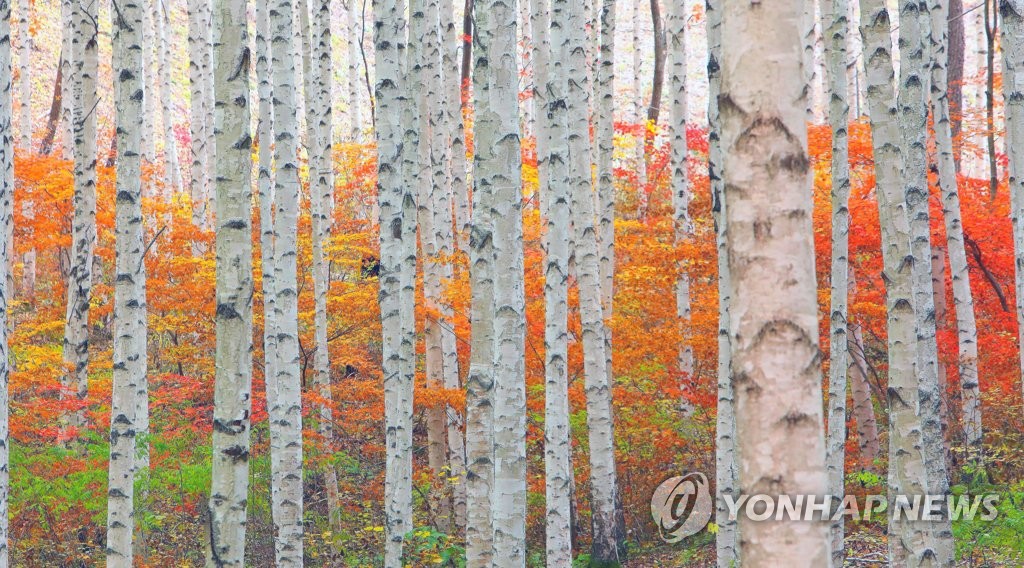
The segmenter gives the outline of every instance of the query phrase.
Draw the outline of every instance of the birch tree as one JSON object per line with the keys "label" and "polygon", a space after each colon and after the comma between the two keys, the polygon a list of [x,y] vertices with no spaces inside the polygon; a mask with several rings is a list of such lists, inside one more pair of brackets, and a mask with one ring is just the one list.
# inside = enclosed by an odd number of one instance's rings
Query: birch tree
{"label": "birch tree", "polygon": [[[614,245],[615,197],[613,160],[614,144],[614,86],[615,2],[611,0],[601,0],[599,13],[600,33],[600,44],[595,63],[595,95],[597,100],[592,107],[593,120],[595,124],[595,140],[597,175],[597,190],[595,194],[597,201],[597,237],[599,245],[601,299],[604,319],[608,320],[612,317],[614,291],[615,251]],[[609,384],[613,383],[612,348],[612,331],[610,326],[605,326],[605,340],[606,370]],[[599,0],[592,0],[596,10]]]}
{"label": "birch tree", "polygon": [[[18,28],[21,41],[19,53],[20,139],[19,144],[23,151],[32,152],[33,127],[31,105],[32,87],[31,58],[34,44],[30,26],[32,8],[30,0],[19,0],[19,13]],[[36,251],[34,246],[23,254],[23,293],[30,298],[34,296],[36,268]],[[34,204],[26,199],[22,205],[22,214],[30,223],[34,218]],[[34,231],[27,227],[26,242],[33,242]],[[58,71],[61,64],[58,59]]]}
{"label": "birch tree", "polygon": [[[74,67],[71,87],[74,154],[74,180],[71,265],[69,278],[63,348],[64,362],[74,369],[65,377],[63,386],[65,393],[74,393],[79,400],[84,400],[88,393],[89,327],[89,306],[91,298],[93,261],[96,241],[96,77],[98,68],[97,45],[97,3],[76,3],[71,16],[72,23],[71,58]],[[71,419],[72,426],[84,425],[84,411],[78,410]]]}
{"label": "birch tree", "polygon": [[190,195],[192,204],[192,224],[197,227],[206,227],[208,222],[208,206],[207,197],[210,192],[210,148],[208,141],[212,134],[210,126],[212,122],[212,98],[210,92],[210,66],[211,48],[209,3],[203,0],[188,0],[188,37],[189,61],[191,163]]}
{"label": "birch tree", "polygon": [[[846,0],[822,0],[820,4],[822,22],[826,38],[824,49],[828,87],[828,116],[832,137],[831,189],[832,224],[829,388],[827,447],[828,493],[837,502],[841,502],[845,494],[845,460],[848,353],[848,323],[849,243],[850,213],[848,207],[850,188],[849,146],[847,128],[849,117],[847,86],[846,40],[849,23],[847,18],[848,8]],[[832,565],[843,566],[845,558],[843,516],[835,516],[831,521]]]}
{"label": "birch tree", "polygon": [[303,545],[302,450],[301,379],[299,374],[297,257],[298,203],[300,188],[298,161],[299,125],[297,115],[295,56],[293,10],[290,0],[278,0],[269,9],[271,33],[271,74],[273,86],[275,188],[273,229],[274,235],[274,312],[276,339],[274,347],[274,367],[276,392],[269,392],[268,403],[271,437],[271,452],[279,457],[272,458],[272,508],[276,533],[275,555],[278,566],[301,565]]}
{"label": "birch tree", "polygon": [[[889,13],[882,1],[864,0],[861,5],[861,33],[868,58],[866,62],[868,102],[870,116],[886,290],[889,374],[888,402],[889,408],[890,442],[888,483],[890,495],[924,495],[929,489],[929,476],[925,466],[918,380],[915,370],[917,346],[917,323],[911,266],[904,260],[914,256],[911,250],[911,229],[902,177],[904,160],[896,97]],[[889,559],[895,565],[917,565],[935,541],[933,523],[917,523],[893,516],[889,524]]]}
{"label": "birch tree", "polygon": [[[690,192],[688,185],[687,159],[688,151],[686,135],[687,117],[686,70],[686,22],[687,14],[682,4],[670,4],[667,16],[667,28],[670,56],[670,75],[672,104],[670,108],[671,162],[672,174],[671,183],[674,229],[674,240],[677,247],[683,246],[692,236],[693,228],[689,212]],[[683,395],[681,407],[685,415],[691,415],[695,407],[688,397],[693,387],[694,362],[693,347],[683,334],[677,357]],[[690,299],[690,280],[684,260],[677,267],[675,287],[676,297],[676,313],[682,334],[686,333],[690,323],[691,314]]]}
{"label": "birch tree", "polygon": [[978,338],[968,264],[965,250],[951,124],[947,74],[948,54],[947,50],[949,22],[947,0],[932,0],[929,4],[931,31],[930,98],[937,151],[939,185],[942,191],[943,215],[953,288],[954,307],[956,316],[958,345],[958,366],[963,402],[963,416],[966,442],[974,454],[980,450],[982,431],[980,396],[978,377]]}
{"label": "birch tree", "polygon": [[634,137],[637,183],[639,199],[637,215],[642,218],[647,208],[647,198],[646,189],[647,181],[645,135],[646,129],[646,121],[643,111],[642,66],[642,59],[643,49],[641,40],[642,32],[642,15],[641,0],[635,0],[633,7],[632,22],[633,42],[633,66],[634,70],[632,98],[632,122],[640,128],[639,133]]}
{"label": "birch tree", "polygon": [[518,73],[516,57],[516,6],[503,0],[479,0],[474,9],[474,96],[476,149],[474,178],[477,191],[486,185],[485,198],[478,203],[493,217],[491,237],[495,270],[493,274],[493,443],[493,481],[491,501],[491,520],[493,529],[493,559],[495,566],[523,566],[526,561],[526,460],[525,298],[518,93]]}
{"label": "birch tree", "polygon": [[441,103],[445,110],[444,128],[450,135],[450,159],[452,199],[455,222],[455,245],[460,252],[468,255],[468,226],[470,219],[470,200],[467,174],[468,162],[466,154],[465,131],[462,108],[462,98],[461,61],[457,55],[464,42],[456,26],[452,8],[446,4],[440,11],[440,17],[442,33],[442,64],[446,79],[444,83],[446,91]]}
{"label": "birch tree", "polygon": [[362,138],[363,126],[363,92],[365,87],[362,83],[363,77],[359,72],[363,36],[362,23],[363,14],[362,9],[363,3],[359,0],[348,0],[344,6],[347,15],[346,42],[346,52],[348,69],[347,78],[347,90],[349,98],[350,139],[355,142],[360,142]]}
{"label": "birch tree", "polygon": [[18,33],[20,40],[20,44],[18,64],[19,74],[20,120],[20,147],[26,150],[30,150],[32,146],[32,138],[33,130],[31,108],[31,96],[32,92],[31,77],[31,55],[33,48],[33,39],[31,34],[30,25],[32,8],[30,0],[19,0],[18,9]]}
{"label": "birch tree", "polygon": [[[8,247],[0,247],[0,568],[6,568],[9,564],[9,498],[10,490],[9,467],[9,404],[8,386],[10,373],[9,327],[7,312],[11,291],[8,285],[11,258]],[[0,234],[6,235],[13,226],[14,170],[14,158],[12,86],[12,65],[10,35],[10,0],[0,0]]]}
{"label": "birch tree", "polygon": [[115,270],[113,382],[111,407],[109,484],[107,520],[107,567],[112,568],[133,566],[134,498],[134,481],[138,465],[136,461],[136,435],[139,429],[139,406],[148,403],[147,374],[147,318],[140,147],[143,124],[142,115],[145,93],[141,44],[144,3],[129,0],[113,13],[113,65],[115,76],[117,155],[116,164],[117,170],[115,214],[116,251]]}
{"label": "birch tree", "polygon": [[249,99],[249,49],[246,0],[215,0],[213,4],[214,137],[216,205],[216,298],[216,335],[212,480],[209,505],[210,521],[210,548],[207,554],[207,566],[242,567],[244,563],[251,405],[252,353],[252,298],[253,294],[251,224],[251,147]]}
{"label": "birch tree", "polygon": [[720,173],[724,163],[721,138],[721,120],[717,97],[721,92],[722,6],[719,0],[706,0],[706,27],[708,43],[708,56],[707,71],[709,80],[708,103],[709,136],[708,171],[712,202],[712,212],[715,228],[718,276],[718,336],[716,438],[716,506],[715,521],[719,528],[716,538],[716,555],[718,568],[731,568],[739,563],[738,530],[736,519],[730,520],[725,495],[738,497],[739,483],[736,459],[736,425],[735,402],[731,368],[731,342],[729,333],[731,280],[728,260],[726,204],[724,194],[724,180]]}
{"label": "birch tree", "polygon": [[[805,116],[807,92],[803,77],[799,29],[803,10],[800,1],[762,4],[724,3],[722,30],[722,82],[719,94],[728,231],[727,244],[732,280],[730,290],[731,309],[732,369],[735,384],[740,491],[744,493],[827,495],[820,372],[813,230],[811,223],[812,202]],[[794,561],[807,566],[831,566],[828,526],[821,518],[798,522],[755,522],[743,515],[739,521],[744,566],[780,566]]]}
{"label": "birch tree", "polygon": [[386,440],[385,511],[385,567],[392,568],[402,567],[402,544],[404,535],[412,529],[411,463],[415,328],[412,300],[415,282],[415,241],[416,237],[415,200],[403,162],[413,146],[403,144],[404,124],[415,124],[403,119],[410,118],[410,102],[405,78],[406,36],[405,4],[399,0],[375,0],[373,4],[376,69],[375,99],[378,111],[375,131],[378,154],[378,197],[380,221],[380,305],[383,335],[383,362]]}
{"label": "birch tree", "polygon": [[539,177],[546,231],[544,235],[545,254],[545,481],[546,565],[552,568],[569,568],[572,563],[571,522],[572,488],[571,433],[569,419],[568,382],[568,298],[570,242],[570,204],[567,90],[568,33],[565,25],[549,26],[549,22],[565,22],[570,0],[554,0],[548,15],[546,0],[536,0],[534,7],[534,27],[538,44],[549,43],[551,57],[538,51],[534,60],[543,81],[544,94],[538,126],[538,148],[545,147],[545,155],[538,153]]}
{"label": "birch tree", "polygon": [[[1003,94],[1006,107],[1006,146],[1009,157],[1009,179],[1011,202],[1011,216],[1014,236],[1016,309],[1020,336],[1024,338],[1024,39],[1024,0],[1000,0],[1000,12],[1003,22],[1002,30],[1003,68]],[[1019,341],[1022,375],[1024,375],[1024,341]]]}
{"label": "birch tree", "polygon": [[[900,87],[897,98],[903,147],[903,185],[911,231],[912,287],[917,328],[916,374],[919,384],[923,453],[928,479],[927,489],[931,494],[942,495],[949,491],[943,444],[941,416],[942,396],[939,386],[934,296],[932,287],[931,250],[931,228],[928,202],[927,155],[927,57],[930,39],[930,21],[922,11],[926,4],[910,0],[900,4]],[[943,513],[943,520],[932,523],[934,543],[930,544],[940,566],[953,564],[952,534],[948,517]]]}
{"label": "birch tree", "polygon": [[165,197],[169,199],[180,192],[182,186],[174,122],[174,111],[171,76],[170,46],[172,42],[167,35],[171,34],[169,9],[164,0],[157,0],[153,6],[158,45],[157,49],[158,61],[159,89],[161,113],[164,132]]}
{"label": "birch tree", "polygon": [[616,523],[617,488],[614,449],[614,434],[612,408],[612,387],[607,370],[606,333],[602,303],[598,239],[591,173],[588,106],[589,93],[585,52],[584,6],[582,0],[571,0],[563,21],[557,21],[552,14],[552,30],[557,26],[565,27],[568,89],[566,95],[571,219],[574,225],[574,248],[580,297],[580,310],[583,333],[585,388],[587,399],[587,416],[591,466],[591,488],[593,539],[591,558],[597,562],[618,562],[618,537]]}
{"label": "birch tree", "polygon": [[[312,131],[309,153],[313,267],[315,347],[314,357],[315,377],[314,383],[323,402],[319,405],[317,427],[330,453],[333,417],[328,336],[328,294],[330,286],[330,269],[325,250],[331,238],[334,199],[333,126],[331,32],[331,4],[329,0],[314,0],[311,6],[311,35],[309,40],[312,50],[310,73],[305,82],[307,106],[307,121]],[[334,527],[340,522],[337,474],[329,461],[323,474],[328,503],[329,519]]]}

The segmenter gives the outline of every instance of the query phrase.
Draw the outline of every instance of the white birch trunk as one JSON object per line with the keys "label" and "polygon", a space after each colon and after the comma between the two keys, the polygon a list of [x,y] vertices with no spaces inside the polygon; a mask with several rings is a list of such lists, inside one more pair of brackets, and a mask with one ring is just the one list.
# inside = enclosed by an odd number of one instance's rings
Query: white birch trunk
{"label": "white birch trunk", "polygon": [[107,568],[129,567],[133,565],[134,497],[134,482],[137,469],[136,446],[141,407],[145,405],[148,411],[147,366],[147,320],[141,169],[141,148],[142,115],[145,93],[141,52],[143,3],[130,0],[113,13],[113,64],[115,83],[117,138],[117,182],[115,218],[116,248],[115,272],[113,381],[111,409],[109,479],[107,529]]}
{"label": "white birch trunk", "polygon": [[31,101],[32,88],[31,81],[31,55],[33,48],[33,40],[30,29],[31,13],[31,0],[19,0],[18,9],[18,33],[20,41],[19,57],[18,61],[19,75],[20,121],[19,127],[20,133],[20,147],[25,150],[31,150],[32,144],[33,126],[32,122]]}
{"label": "white birch trunk", "polygon": [[[415,282],[415,201],[403,161],[412,159],[413,146],[403,144],[404,125],[414,124],[407,120],[415,109],[408,99],[408,87],[405,79],[406,35],[405,3],[400,0],[377,0],[373,2],[374,36],[377,57],[375,96],[378,111],[375,131],[378,154],[378,192],[380,223],[380,305],[383,335],[383,362],[386,439],[385,514],[385,568],[402,567],[402,544],[404,535],[412,529],[412,507],[411,484],[412,469],[413,349],[415,341],[411,296]],[[411,274],[408,261],[410,256],[413,263]]]}
{"label": "white birch trunk", "polygon": [[203,0],[189,0],[188,5],[189,27],[188,29],[190,100],[191,168],[190,191],[192,210],[192,222],[194,226],[206,228],[208,221],[208,197],[210,190],[210,147],[208,143],[211,134],[209,126],[211,122],[212,110],[209,89],[210,61],[210,24],[209,3]]}
{"label": "white birch trunk", "polygon": [[[1000,13],[1002,17],[1003,95],[1005,103],[1006,129],[1006,145],[1009,157],[1009,178],[1015,259],[1015,293],[1019,333],[1024,338],[1024,38],[1024,0],[1000,0]],[[1019,341],[1021,370],[1024,375],[1024,341]]]}
{"label": "white birch trunk", "polygon": [[[546,0],[535,0],[534,19],[538,49],[534,60],[543,83],[542,119],[538,124],[538,149],[544,147],[545,155],[538,154],[539,174],[542,208],[546,229],[544,237],[545,253],[545,481],[546,565],[550,568],[569,568],[572,564],[571,517],[573,482],[568,392],[568,296],[570,241],[570,203],[567,92],[568,35],[563,24],[549,29],[549,21],[565,22],[570,0],[553,0],[549,15]],[[551,50],[542,54],[541,49]]]}
{"label": "white birch trunk", "polygon": [[347,5],[346,52],[348,69],[347,80],[347,90],[349,97],[349,111],[350,125],[349,136],[352,142],[361,142],[363,129],[363,101],[365,89],[364,76],[360,71],[362,52],[361,48],[363,35],[362,26],[362,0],[348,0]]}
{"label": "white birch trunk", "polygon": [[493,379],[493,483],[491,501],[494,567],[524,566],[526,559],[526,465],[525,299],[518,72],[516,57],[516,12],[514,6],[499,0],[478,1],[474,13],[474,108],[476,120],[476,189],[489,185],[488,199],[479,203],[488,209],[493,221],[492,243],[495,270],[493,274],[494,344],[492,357]]}
{"label": "white birch trunk", "polygon": [[[848,326],[848,333],[853,341],[847,342],[853,364],[850,368],[850,388],[853,400],[853,407],[852,412],[857,424],[858,444],[862,466],[869,468],[873,468],[877,459],[880,455],[880,448],[877,425],[872,402],[868,374],[868,365],[865,357],[861,325]],[[850,291],[852,296],[852,290],[855,284],[851,271]]]}
{"label": "white birch trunk", "polygon": [[168,38],[170,23],[169,9],[164,0],[160,0],[154,3],[154,20],[156,25],[157,39],[159,43],[157,49],[158,57],[159,89],[164,139],[165,198],[169,200],[180,193],[182,188],[181,176],[174,123],[174,110],[171,78],[170,59],[171,40]]}
{"label": "white birch trunk", "polygon": [[948,8],[948,0],[931,0],[929,9],[932,27],[931,42],[931,84],[930,95],[936,143],[940,187],[942,191],[943,210],[957,324],[959,377],[963,396],[963,419],[967,445],[975,452],[980,451],[982,432],[980,393],[978,379],[978,340],[973,298],[964,241],[952,137],[947,78]]}
{"label": "white birch trunk", "polygon": [[728,235],[724,191],[724,181],[721,175],[724,160],[721,143],[721,123],[718,100],[721,88],[722,6],[719,0],[706,0],[706,22],[709,55],[707,69],[709,79],[708,102],[709,137],[709,182],[711,187],[712,209],[715,224],[718,278],[718,333],[716,446],[716,506],[715,521],[719,528],[716,538],[716,555],[718,568],[732,568],[740,562],[737,520],[729,520],[728,510],[724,496],[738,497],[739,488],[738,469],[736,457],[736,425],[735,400],[731,367],[731,342],[729,333],[731,280],[726,244]]}
{"label": "white birch trunk", "polygon": [[646,152],[645,143],[646,121],[642,83],[642,56],[645,47],[642,42],[642,16],[644,12],[642,0],[635,0],[633,7],[632,22],[633,42],[633,59],[632,122],[638,126],[639,130],[634,139],[635,165],[636,169],[638,198],[637,217],[643,218],[647,208],[647,189]]}
{"label": "white birch trunk", "polygon": [[[98,34],[96,4],[77,4],[72,15],[73,29],[71,59],[73,63],[72,108],[74,151],[74,214],[72,222],[72,249],[63,350],[65,363],[73,367],[64,384],[65,393],[73,392],[83,402],[88,393],[88,319],[92,282],[92,269],[96,240],[96,77],[98,68],[97,45]],[[71,420],[71,426],[84,426],[84,411],[76,411]]]}
{"label": "white birch trunk", "polygon": [[303,507],[301,385],[298,338],[298,311],[297,258],[298,204],[300,189],[298,162],[299,125],[297,115],[298,98],[295,93],[300,87],[296,80],[293,10],[290,0],[279,0],[269,9],[271,34],[271,73],[273,86],[275,187],[274,246],[274,315],[276,327],[276,340],[274,349],[275,397],[268,398],[271,438],[271,452],[278,455],[278,460],[272,459],[272,508],[276,533],[275,554],[277,566],[297,566],[302,564]]}
{"label": "white birch trunk", "polygon": [[[688,149],[686,134],[687,118],[686,65],[686,20],[688,15],[683,4],[670,4],[668,8],[667,29],[670,57],[670,80],[671,104],[669,121],[671,140],[671,191],[673,207],[674,242],[677,247],[684,246],[693,235],[693,224],[689,212],[690,194],[687,163]],[[678,367],[683,395],[680,406],[684,416],[690,416],[695,408],[689,397],[694,389],[694,360],[693,347],[687,337],[691,321],[690,280],[685,261],[678,264],[675,284],[676,308],[681,341],[677,357]]]}
{"label": "white birch trunk", "polygon": [[594,562],[618,562],[618,532],[616,526],[617,483],[616,478],[612,397],[612,387],[607,368],[606,341],[607,337],[602,302],[598,238],[591,171],[588,111],[589,94],[585,48],[584,5],[582,0],[571,0],[563,21],[552,20],[552,29],[557,25],[566,27],[567,40],[566,53],[568,88],[566,102],[568,108],[569,180],[574,238],[574,254],[578,276],[584,355],[584,368],[591,467],[591,492],[593,539],[591,557]]}
{"label": "white birch trunk", "polygon": [[468,181],[468,160],[466,155],[465,126],[462,109],[461,52],[463,41],[460,29],[456,27],[452,7],[445,4],[440,12],[442,35],[442,63],[446,77],[444,84],[446,92],[442,100],[446,115],[445,124],[451,138],[451,186],[455,225],[455,245],[462,254],[469,255],[470,195]]}
{"label": "white birch trunk", "polygon": [[[156,93],[158,67],[154,66],[156,51],[159,47],[156,38],[153,6],[147,6],[143,15],[143,42],[142,46],[144,65],[143,71],[144,75],[143,81],[146,91]],[[144,120],[145,126],[142,136],[142,154],[144,162],[151,164],[155,163],[156,153],[156,133],[155,118],[159,111],[157,107],[160,97],[154,96],[145,98]]]}
{"label": "white birch trunk", "polygon": [[212,479],[210,502],[210,549],[207,555],[207,567],[243,567],[244,561],[251,403],[252,355],[252,302],[251,169],[252,165],[249,100],[249,49],[246,0],[214,0],[212,13],[214,97],[214,136],[216,207],[217,308],[216,313],[216,372],[214,392],[214,413]]}
{"label": "white birch trunk", "polygon": [[[810,165],[807,154],[806,99],[800,48],[801,2],[760,3],[724,3],[722,38],[722,82],[719,96],[728,226],[727,248],[731,275],[729,332],[732,340],[732,371],[735,384],[740,491],[752,495],[757,493],[827,495],[815,270]],[[795,561],[802,566],[832,566],[827,522],[820,518],[799,522],[752,522],[748,516],[739,516],[740,544],[744,567],[778,567]]]}
{"label": "white birch trunk", "polygon": [[[10,490],[9,467],[9,403],[8,386],[10,373],[9,326],[7,314],[8,305],[12,292],[8,285],[11,260],[8,247],[0,247],[0,568],[7,568],[9,564],[9,498]],[[10,0],[0,0],[0,234],[7,235],[13,226],[14,180],[14,164],[12,69],[10,34]]]}
{"label": "white birch trunk", "polygon": [[[19,58],[20,132],[20,147],[27,152],[32,152],[32,144],[33,128],[31,106],[32,85],[31,80],[31,57],[33,49],[33,40],[30,29],[31,13],[32,8],[29,0],[19,0],[19,34],[21,39]],[[23,266],[22,293],[28,298],[34,298],[36,267],[36,250],[32,248],[24,253]],[[34,207],[32,202],[27,200],[22,203],[22,214],[29,222],[29,226],[34,218]],[[25,237],[26,242],[34,243],[34,234],[30,227],[26,227],[27,233]]]}
{"label": "white birch trunk", "polygon": [[[820,0],[821,15],[826,39],[824,47],[827,80],[828,116],[832,136],[831,189],[832,240],[831,263],[829,375],[827,451],[828,488],[834,502],[841,503],[845,495],[845,444],[847,436],[847,422],[848,324],[849,244],[850,214],[848,207],[851,183],[850,178],[848,133],[849,111],[846,66],[846,38],[849,27],[847,0]],[[832,564],[840,568],[845,562],[844,532],[844,518],[840,516],[831,520]]]}
{"label": "white birch trunk", "polygon": [[[922,445],[922,423],[919,415],[920,397],[915,367],[917,329],[911,268],[905,260],[911,256],[911,231],[902,184],[903,157],[901,132],[898,125],[889,13],[882,0],[863,0],[861,7],[861,33],[868,58],[866,62],[868,102],[871,123],[886,292],[888,336],[889,382],[888,392],[890,439],[888,485],[890,497],[897,495],[923,495],[929,490],[929,482]],[[933,541],[933,530],[928,524],[894,518],[889,523],[889,561],[894,566],[919,566]]]}
{"label": "white birch trunk", "polygon": [[[903,148],[903,184],[911,233],[913,297],[917,328],[917,375],[920,394],[920,414],[922,426],[923,455],[929,483],[926,488],[931,494],[945,495],[948,487],[942,432],[942,393],[939,386],[935,309],[932,282],[927,152],[928,64],[930,25],[925,3],[912,0],[905,0],[900,5],[900,86],[897,99]],[[953,547],[950,521],[947,517],[931,524],[934,541],[931,545],[938,566],[950,566],[953,562]]]}

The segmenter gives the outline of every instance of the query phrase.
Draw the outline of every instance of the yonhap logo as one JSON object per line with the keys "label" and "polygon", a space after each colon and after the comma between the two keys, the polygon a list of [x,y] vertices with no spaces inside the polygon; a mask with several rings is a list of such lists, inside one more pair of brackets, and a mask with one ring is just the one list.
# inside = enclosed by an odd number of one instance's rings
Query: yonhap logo
{"label": "yonhap logo", "polygon": [[656,489],[652,498],[651,507],[652,516],[663,540],[668,543],[675,543],[702,530],[709,523],[714,505],[709,490],[709,482],[703,473],[690,473],[685,475],[669,478]]}

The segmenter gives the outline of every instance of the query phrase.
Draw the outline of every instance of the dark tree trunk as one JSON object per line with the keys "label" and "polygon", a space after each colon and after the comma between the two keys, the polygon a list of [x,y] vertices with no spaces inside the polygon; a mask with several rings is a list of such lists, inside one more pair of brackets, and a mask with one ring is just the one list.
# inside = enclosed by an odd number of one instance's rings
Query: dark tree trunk
{"label": "dark tree trunk", "polygon": [[472,52],[473,21],[472,16],[474,4],[473,0],[465,0],[464,9],[463,32],[463,47],[461,67],[461,89],[463,105],[467,99],[470,76],[472,65],[471,57]]}
{"label": "dark tree trunk", "polygon": [[990,199],[994,201],[997,195],[998,179],[998,170],[996,161],[994,123],[994,61],[995,39],[998,27],[998,11],[993,8],[996,0],[985,0],[984,7],[986,46],[986,106],[987,118],[986,122],[988,154],[990,175],[989,185],[990,189]]}
{"label": "dark tree trunk", "polygon": [[[660,12],[659,0],[650,0],[654,40],[654,51],[655,57],[651,96],[647,117],[648,122],[653,126],[658,125],[664,80],[666,53],[666,37],[662,18]],[[650,154],[654,136],[653,128],[645,131],[645,157]]]}
{"label": "dark tree trunk", "polygon": [[62,70],[63,53],[61,53],[58,62],[50,110],[48,116],[46,128],[44,136],[40,144],[40,153],[47,156],[51,153],[56,132],[60,119],[62,103],[62,83],[63,79]]}

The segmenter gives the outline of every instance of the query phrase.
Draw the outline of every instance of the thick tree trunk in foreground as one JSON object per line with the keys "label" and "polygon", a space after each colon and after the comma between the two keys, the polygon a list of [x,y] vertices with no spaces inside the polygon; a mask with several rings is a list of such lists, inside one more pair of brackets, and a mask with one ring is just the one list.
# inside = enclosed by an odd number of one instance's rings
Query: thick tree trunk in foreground
{"label": "thick tree trunk in foreground", "polygon": [[[96,229],[96,77],[98,68],[97,45],[98,33],[96,3],[77,5],[71,16],[73,28],[71,51],[74,70],[72,88],[72,111],[74,154],[74,214],[72,222],[71,268],[69,277],[63,349],[65,363],[74,368],[63,383],[64,394],[75,393],[80,402],[85,400],[88,390],[89,328],[88,324],[92,282],[92,267],[97,236]],[[76,427],[84,426],[84,411],[75,411],[70,424]]]}
{"label": "thick tree trunk in foreground", "polygon": [[217,303],[216,318],[216,337],[212,481],[210,503],[210,548],[206,565],[214,567],[243,567],[244,556],[251,404],[252,354],[252,311],[251,158],[249,95],[249,65],[250,59],[245,0],[214,0],[212,13],[214,44],[214,117],[216,212]]}
{"label": "thick tree trunk in foreground", "polygon": [[[846,0],[821,0],[822,25],[826,27],[825,53],[829,101],[828,115],[832,137],[831,190],[832,223],[829,391],[827,458],[829,493],[836,502],[841,502],[845,494],[845,444],[847,436],[846,421],[848,354],[848,306],[850,212],[848,206],[850,187],[849,147],[847,128],[849,117],[846,64],[846,41],[849,24],[847,17],[848,9]],[[832,564],[838,567],[843,566],[845,557],[844,538],[844,520],[841,516],[831,520]]]}
{"label": "thick tree trunk in foreground", "polygon": [[[1000,0],[1000,13],[1003,19],[1002,45],[1003,51],[1003,95],[1006,102],[1006,146],[1009,156],[1010,187],[1015,259],[1015,287],[1017,302],[1016,306],[1020,338],[1024,336],[1024,38],[1024,0]],[[1024,376],[1024,341],[1020,341],[1020,365]]]}
{"label": "thick tree trunk in foreground", "polygon": [[140,403],[149,405],[146,384],[147,360],[147,336],[143,222],[140,148],[144,95],[141,49],[143,7],[139,1],[128,0],[113,15],[113,67],[116,71],[116,118],[118,142],[116,207],[115,214],[116,251],[115,272],[113,381],[111,409],[109,482],[107,528],[107,568],[133,566],[134,491],[136,444]]}
{"label": "thick tree trunk in foreground", "polygon": [[[11,291],[7,285],[11,259],[7,247],[0,247],[0,568],[6,568],[9,564],[9,407],[8,384],[10,373],[10,358],[7,310]],[[10,35],[10,0],[0,0],[0,234],[6,235],[13,226],[14,178],[13,164],[14,159],[12,87],[11,82],[12,73]]]}
{"label": "thick tree trunk in foreground", "polygon": [[[918,412],[920,397],[915,365],[917,338],[912,269],[906,259],[911,257],[911,232],[902,180],[903,161],[901,132],[898,125],[889,13],[881,0],[863,0],[860,22],[865,51],[869,55],[866,63],[869,108],[871,123],[886,292],[888,336],[889,380],[888,392],[890,439],[888,484],[890,497],[897,495],[924,495],[929,488],[923,448],[922,423]],[[913,522],[893,517],[889,529],[889,561],[897,566],[917,565],[934,540],[932,523]]]}
{"label": "thick tree trunk in foreground", "polygon": [[929,6],[932,29],[930,46],[931,50],[930,97],[937,150],[939,184],[942,192],[943,212],[953,289],[953,295],[957,326],[959,375],[963,400],[963,417],[966,442],[972,453],[979,453],[982,435],[981,409],[978,376],[978,338],[969,271],[964,242],[950,115],[950,108],[947,84],[947,41],[949,24],[947,18],[948,0],[932,0]]}
{"label": "thick tree trunk in foreground", "polygon": [[[723,16],[722,82],[720,104],[727,209],[729,265],[732,277],[730,335],[732,339],[732,369],[735,380],[741,493],[753,493],[827,495],[817,310],[811,192],[805,114],[807,96],[802,76],[800,36],[801,4],[793,1],[761,4],[725,3]],[[744,567],[795,565],[823,567],[831,565],[828,526],[825,520],[755,522],[742,515],[739,520]]]}
{"label": "thick tree trunk in foreground", "polygon": [[415,285],[415,246],[416,236],[415,199],[404,162],[413,158],[413,144],[403,144],[404,125],[412,125],[411,116],[414,106],[409,99],[408,82],[405,78],[406,36],[405,3],[394,0],[376,0],[373,5],[376,57],[376,103],[378,111],[375,130],[378,153],[378,192],[380,223],[380,305],[383,335],[383,366],[387,457],[385,483],[385,568],[401,568],[403,536],[412,529],[412,429],[415,329],[412,293]]}

